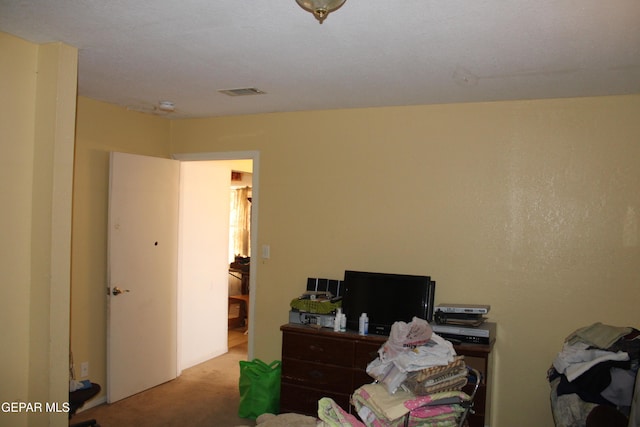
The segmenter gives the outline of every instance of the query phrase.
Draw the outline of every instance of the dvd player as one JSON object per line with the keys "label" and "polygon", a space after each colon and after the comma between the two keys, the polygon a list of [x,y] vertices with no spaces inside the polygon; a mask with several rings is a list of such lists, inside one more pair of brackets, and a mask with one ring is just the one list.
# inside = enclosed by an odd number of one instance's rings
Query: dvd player
{"label": "dvd player", "polygon": [[312,325],[317,325],[322,327],[333,328],[334,324],[335,314],[320,314],[290,310],[289,313],[289,323],[295,324]]}
{"label": "dvd player", "polygon": [[490,309],[490,305],[468,304],[443,304],[436,305],[436,310],[442,311],[446,313],[454,313],[477,314],[487,314]]}
{"label": "dvd player", "polygon": [[486,322],[477,327],[465,327],[450,325],[441,325],[437,324],[431,325],[434,332],[441,337],[456,343],[490,344],[495,339],[496,331],[496,324],[493,322]]}

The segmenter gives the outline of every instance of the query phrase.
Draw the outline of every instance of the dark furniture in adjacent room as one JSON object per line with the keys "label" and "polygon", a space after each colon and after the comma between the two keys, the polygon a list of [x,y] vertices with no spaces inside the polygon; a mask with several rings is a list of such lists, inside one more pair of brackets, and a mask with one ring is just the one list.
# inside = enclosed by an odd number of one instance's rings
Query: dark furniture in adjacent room
{"label": "dark furniture in adjacent room", "polygon": [[228,305],[229,311],[228,328],[233,329],[241,327],[248,327],[249,303],[250,263],[250,258],[246,257],[236,256],[234,262],[230,263],[229,272],[230,277],[240,282],[239,289],[230,282],[229,289]]}
{"label": "dark furniture in adjacent room", "polygon": [[229,274],[234,277],[235,277],[241,281],[241,286],[240,293],[244,295],[249,294],[250,270],[250,258],[245,258],[236,256],[235,261],[230,263],[229,270]]}
{"label": "dark furniture in adjacent room", "polygon": [[243,326],[248,327],[248,323],[249,309],[250,299],[249,295],[236,295],[228,297],[229,303],[229,310],[231,313],[231,307],[236,303],[239,307],[238,312],[238,316],[234,318],[229,318],[228,323],[229,329],[237,328]]}

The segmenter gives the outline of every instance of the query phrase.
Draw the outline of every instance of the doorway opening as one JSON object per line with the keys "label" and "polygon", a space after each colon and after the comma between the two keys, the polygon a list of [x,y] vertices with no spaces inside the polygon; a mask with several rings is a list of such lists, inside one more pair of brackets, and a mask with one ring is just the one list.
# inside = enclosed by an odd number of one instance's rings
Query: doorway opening
{"label": "doorway opening", "polygon": [[[248,159],[253,165],[250,245],[256,247],[257,236],[258,176],[258,153],[222,153],[176,156],[172,160],[120,153],[112,153],[119,159],[117,171],[111,178],[111,190],[117,189],[124,202],[111,204],[114,194],[110,193],[110,263],[110,281],[137,284],[144,283],[153,287],[149,290],[139,288],[133,289],[122,296],[109,298],[108,357],[107,363],[108,381],[108,401],[112,402],[176,377],[183,369],[227,352],[228,258],[230,168],[210,165],[220,160]],[[151,262],[135,263],[135,268],[123,269],[127,272],[140,273],[140,265],[149,266],[153,280],[135,280],[126,278],[114,267],[128,267],[130,261],[143,254],[152,253],[144,259],[157,259],[161,249],[170,259],[159,263],[171,269],[168,274],[159,274]],[[119,377],[113,366],[133,367],[133,372],[148,377],[148,370],[157,366],[163,376],[159,381],[152,377],[148,385],[133,381],[129,371]],[[246,306],[247,358],[253,357],[253,303]],[[155,227],[155,222],[149,220],[148,210],[157,213],[153,218],[168,214],[171,218],[171,226]],[[255,294],[255,263],[250,263],[247,294],[251,300]],[[141,319],[152,318],[139,310],[146,307],[157,308],[152,314],[161,320],[148,327]],[[131,325],[148,330],[166,330],[170,333],[145,334],[145,341],[134,338],[141,335]],[[113,392],[117,383],[127,385],[132,382],[136,388],[132,391],[127,389],[120,393]],[[150,339],[157,336],[168,340],[169,344],[159,343],[157,350],[149,345]],[[167,355],[169,362],[156,361],[149,353]],[[170,179],[166,180],[156,173],[158,169],[169,171]],[[168,296],[161,300],[157,291],[160,283]],[[126,242],[128,238],[145,245],[142,249]],[[221,248],[215,256],[210,248],[216,244]],[[112,212],[116,205],[122,206],[123,212]],[[124,318],[138,319],[131,322],[118,322]],[[209,230],[212,224],[222,224],[214,230]],[[141,349],[131,350],[133,344],[140,345]],[[165,195],[170,195],[171,203],[165,202]],[[131,362],[132,352],[139,361]],[[179,277],[177,291],[175,277]],[[122,341],[130,344],[117,346]],[[138,208],[133,202],[143,204]],[[134,222],[129,221],[128,216],[133,217]]]}
{"label": "doorway opening", "polygon": [[[205,161],[230,162],[232,171],[239,172],[247,171],[246,167],[237,167],[238,162],[247,162],[250,171],[251,183],[249,233],[249,261],[246,265],[242,258],[236,260],[235,251],[230,251],[229,268],[240,267],[248,274],[241,276],[240,282],[244,279],[245,283],[244,288],[240,285],[240,295],[245,295],[248,303],[243,306],[246,313],[242,318],[243,322],[242,329],[244,338],[247,342],[247,359],[252,360],[254,351],[254,344],[253,335],[255,306],[249,301],[255,301],[256,283],[256,262],[250,262],[251,258],[250,248],[257,248],[258,239],[259,191],[259,175],[260,165],[258,151],[242,151],[240,152],[219,152],[174,154],[173,159],[184,161]],[[234,346],[237,335],[235,333],[229,336],[229,347]],[[235,265],[237,261],[243,265]]]}
{"label": "doorway opening", "polygon": [[[250,302],[249,292],[250,288],[251,240],[252,168],[252,164],[235,164],[236,168],[231,170],[230,209],[229,228],[229,259],[228,324],[229,338],[238,331],[243,329],[244,334],[248,336],[248,322]],[[235,343],[229,339],[229,348]],[[242,166],[244,170],[237,170]]]}

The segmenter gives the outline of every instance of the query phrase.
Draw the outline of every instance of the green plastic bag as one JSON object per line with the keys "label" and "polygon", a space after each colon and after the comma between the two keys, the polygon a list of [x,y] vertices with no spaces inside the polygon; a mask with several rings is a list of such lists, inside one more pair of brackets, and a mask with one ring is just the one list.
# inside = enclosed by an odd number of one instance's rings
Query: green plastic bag
{"label": "green plastic bag", "polygon": [[271,413],[275,414],[279,413],[280,393],[281,362],[277,360],[268,365],[264,362],[258,359],[250,361],[240,361],[240,374],[239,383],[240,401],[238,414],[240,418],[246,418],[255,419],[259,416],[265,413]]}

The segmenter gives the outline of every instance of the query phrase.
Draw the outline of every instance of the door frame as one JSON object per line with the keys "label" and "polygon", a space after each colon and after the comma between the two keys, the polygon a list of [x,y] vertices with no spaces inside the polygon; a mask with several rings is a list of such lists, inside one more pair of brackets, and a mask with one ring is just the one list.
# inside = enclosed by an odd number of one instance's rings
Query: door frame
{"label": "door frame", "polygon": [[[234,151],[230,152],[208,152],[186,153],[176,153],[171,155],[171,158],[180,161],[205,161],[228,160],[252,160],[253,164],[252,181],[252,201],[250,246],[253,250],[252,258],[257,259],[258,237],[259,188],[260,166],[259,157],[259,151]],[[254,340],[253,336],[255,317],[256,285],[256,273],[257,263],[252,259],[250,266],[250,275],[249,279],[250,287],[249,293],[251,304],[249,304],[248,327],[248,349],[247,354],[248,360],[252,360],[254,352]]]}

